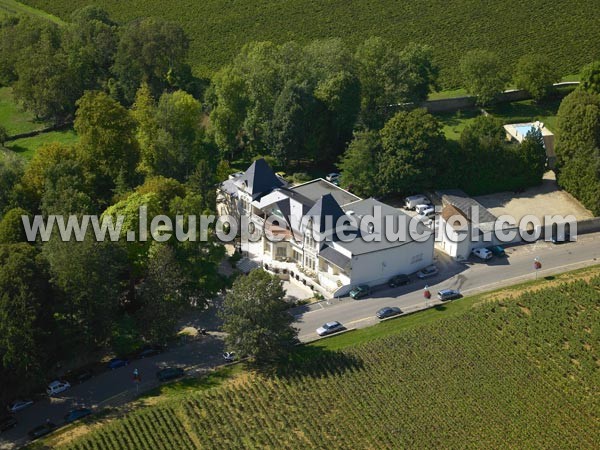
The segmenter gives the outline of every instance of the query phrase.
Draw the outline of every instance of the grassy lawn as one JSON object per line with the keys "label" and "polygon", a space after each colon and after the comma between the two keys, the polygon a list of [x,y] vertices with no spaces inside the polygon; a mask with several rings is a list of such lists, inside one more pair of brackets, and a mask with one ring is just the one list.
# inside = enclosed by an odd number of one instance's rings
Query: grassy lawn
{"label": "grassy lawn", "polygon": [[5,144],[6,148],[18,154],[27,160],[31,159],[37,149],[41,146],[48,143],[57,142],[69,145],[77,143],[78,138],[76,134],[73,130],[66,130],[64,131],[54,131],[27,138],[18,139],[13,141],[10,141]]}
{"label": "grassy lawn", "polygon": [[482,113],[477,109],[469,109],[467,110],[459,111],[455,113],[443,113],[435,114],[436,118],[443,124],[443,131],[447,139],[458,140],[464,128],[478,116]]}
{"label": "grassy lawn", "polygon": [[9,15],[27,15],[51,21],[59,25],[66,23],[59,18],[42,10],[31,7],[14,0],[0,0],[0,14]]}
{"label": "grassy lawn", "polygon": [[[556,132],[557,124],[557,114],[562,98],[567,94],[573,90],[573,88],[560,88],[561,97],[552,99],[537,103],[532,100],[527,100],[509,103],[504,103],[485,108],[488,113],[502,120],[504,124],[513,123],[533,122],[538,120],[544,123],[551,131]],[[451,113],[440,113],[435,115],[443,125],[443,130],[447,139],[458,140],[463,129],[476,117],[481,113],[478,109],[472,109]]]}
{"label": "grassy lawn", "polygon": [[227,380],[231,380],[240,375],[244,372],[244,367],[243,363],[238,363],[223,367],[200,376],[191,378],[186,378],[182,380],[163,384],[156,388],[144,393],[139,400],[145,403],[154,398],[158,398],[163,399],[184,396],[193,391],[201,391],[215,388],[221,385]]}
{"label": "grassy lawn", "polygon": [[37,130],[45,127],[47,124],[43,122],[36,121],[33,114],[22,110],[16,103],[13,96],[12,89],[8,87],[0,87],[0,125],[4,126],[7,130],[9,135],[13,135]]}
{"label": "grassy lawn", "polygon": [[[538,120],[544,123],[551,131],[556,132],[557,118],[557,113],[563,97],[559,98],[555,98],[537,103],[532,100],[529,100],[501,104],[485,109],[491,114],[499,118],[505,123],[513,123],[532,122]],[[572,91],[572,88],[561,88],[561,94],[565,94]]]}

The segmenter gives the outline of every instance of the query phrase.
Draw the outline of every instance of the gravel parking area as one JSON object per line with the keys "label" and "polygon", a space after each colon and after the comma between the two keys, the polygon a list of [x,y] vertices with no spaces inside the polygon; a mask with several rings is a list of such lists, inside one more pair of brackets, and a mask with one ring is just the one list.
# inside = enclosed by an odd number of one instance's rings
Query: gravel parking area
{"label": "gravel parking area", "polygon": [[528,189],[522,193],[506,192],[475,197],[474,198],[496,216],[505,215],[510,215],[518,221],[525,215],[532,214],[542,220],[545,215],[574,215],[577,220],[589,219],[593,217],[592,213],[584,207],[568,193],[559,189],[556,181],[554,172],[547,172],[541,185]]}

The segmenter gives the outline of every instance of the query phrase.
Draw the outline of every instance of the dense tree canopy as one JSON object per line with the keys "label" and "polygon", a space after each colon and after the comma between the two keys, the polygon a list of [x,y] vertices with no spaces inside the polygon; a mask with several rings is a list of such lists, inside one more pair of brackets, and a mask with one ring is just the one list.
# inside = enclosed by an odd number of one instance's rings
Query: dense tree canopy
{"label": "dense tree canopy", "polygon": [[426,98],[437,77],[437,70],[431,61],[430,49],[413,43],[402,50],[395,49],[384,39],[372,38],[365,41],[353,55],[340,39],[315,41],[303,47],[292,42],[277,46],[269,42],[252,43],[245,46],[237,57],[215,75],[207,99],[210,106],[211,133],[223,155],[234,155],[240,151],[248,152],[250,156],[271,154],[281,163],[304,160],[314,160],[318,162],[332,162],[341,154],[351,137],[360,114],[360,125],[376,129],[383,125],[392,104],[421,101]]}
{"label": "dense tree canopy", "polygon": [[185,88],[185,82],[189,82],[189,70],[185,62],[189,45],[189,40],[179,25],[157,18],[144,18],[126,24],[122,31],[115,58],[113,70],[118,78],[124,100],[128,103],[133,102],[137,90],[143,81],[147,83],[153,96],[158,97],[167,87],[178,87]]}
{"label": "dense tree canopy", "polygon": [[101,199],[108,199],[120,180],[127,186],[133,186],[136,176],[136,169],[139,159],[139,147],[135,135],[135,123],[130,112],[105,93],[96,91],[89,91],[77,102],[78,108],[74,126],[80,139],[77,148],[80,159],[86,166],[87,171],[92,177],[92,181],[97,197]]}
{"label": "dense tree canopy", "polygon": [[381,139],[378,132],[374,131],[364,131],[356,133],[348,148],[340,160],[338,166],[341,172],[341,186],[360,196],[367,197],[379,194],[381,190],[379,180],[379,161],[381,157],[382,149]]}
{"label": "dense tree canopy", "polygon": [[566,97],[562,102],[558,112],[558,123],[559,129],[556,150],[558,162],[558,183],[577,198],[596,215],[600,214],[600,94],[593,93],[582,89],[578,89]]}
{"label": "dense tree canopy", "polygon": [[385,193],[408,193],[422,190],[434,185],[434,178],[437,173],[437,165],[441,162],[439,158],[442,154],[445,142],[440,123],[423,109],[417,109],[410,112],[400,112],[387,122],[381,131],[382,145],[383,149],[379,166],[381,186]]}
{"label": "dense tree canopy", "polygon": [[508,79],[505,69],[497,55],[492,52],[481,50],[473,50],[466,53],[460,61],[460,68],[464,86],[470,94],[476,96],[478,104],[485,105],[492,103],[496,98],[505,88]]}
{"label": "dense tree canopy", "polygon": [[228,333],[226,340],[228,348],[236,352],[240,356],[251,356],[259,363],[273,361],[284,356],[293,348],[298,331],[292,327],[293,317],[287,311],[288,306],[284,300],[285,293],[279,278],[259,269],[250,272],[247,276],[239,277],[234,283],[231,291],[227,294],[223,305],[222,316],[224,321],[223,330]]}
{"label": "dense tree canopy", "polygon": [[580,79],[580,88],[591,93],[600,94],[600,61],[596,61],[587,65],[582,69]]}
{"label": "dense tree canopy", "polygon": [[4,401],[9,400],[6,396],[12,391],[12,396],[18,390],[23,391],[36,385],[43,371],[47,361],[47,352],[49,348],[48,333],[53,327],[52,322],[53,301],[52,294],[47,282],[47,268],[36,247],[23,243],[7,245],[0,243],[0,369],[5,388],[0,396]]}
{"label": "dense tree canopy", "polygon": [[514,81],[518,88],[523,89],[529,92],[535,101],[539,101],[548,96],[553,91],[553,84],[560,80],[560,76],[550,58],[547,56],[536,54],[522,56],[517,63],[514,76]]}

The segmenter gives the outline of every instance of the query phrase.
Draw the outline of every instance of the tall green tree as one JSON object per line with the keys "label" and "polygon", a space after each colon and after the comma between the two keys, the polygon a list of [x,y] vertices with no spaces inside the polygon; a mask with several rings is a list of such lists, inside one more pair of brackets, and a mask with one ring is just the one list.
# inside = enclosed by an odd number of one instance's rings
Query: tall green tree
{"label": "tall green tree", "polygon": [[34,246],[23,243],[8,245],[0,245],[0,371],[7,391],[25,390],[39,383],[43,378],[43,372],[46,367],[49,332],[52,328],[54,306],[45,263]]}
{"label": "tall green tree", "polygon": [[134,101],[137,90],[143,82],[147,83],[154,97],[158,98],[167,88],[180,88],[185,89],[184,83],[192,80],[184,80],[189,72],[186,61],[189,44],[189,40],[180,25],[157,18],[143,18],[129,23],[123,27],[115,58],[113,70],[118,79],[124,100],[129,104]]}
{"label": "tall green tree", "polygon": [[383,193],[410,193],[428,188],[433,185],[438,165],[442,163],[439,156],[443,155],[445,140],[440,123],[423,109],[416,109],[409,112],[401,111],[387,122],[381,132],[383,150],[379,164],[379,178]]}
{"label": "tall green tree", "polygon": [[110,18],[107,12],[96,6],[91,5],[74,11],[71,17],[71,23],[63,29],[62,46],[67,56],[70,69],[74,72],[81,85],[81,95],[84,90],[90,90],[106,88],[111,77],[111,68],[114,63],[115,56],[119,39],[117,26]]}
{"label": "tall green tree", "polygon": [[297,160],[310,151],[304,151],[311,143],[308,139],[310,135],[310,127],[309,122],[315,107],[314,100],[305,84],[301,85],[289,83],[281,92],[274,106],[273,118],[268,127],[267,131],[272,154],[281,165],[285,165],[291,160]]}
{"label": "tall green tree", "polygon": [[543,100],[546,97],[553,91],[553,84],[560,80],[560,76],[554,65],[549,57],[537,54],[532,54],[521,57],[517,63],[514,76],[514,81],[518,88],[523,89],[529,92],[535,101]]}
{"label": "tall green tree", "polygon": [[11,16],[0,20],[0,58],[0,85],[9,85],[16,81],[18,77],[16,66],[19,59],[42,40],[45,40],[51,37],[55,47],[58,47],[59,39],[58,27],[49,21],[30,16]]}
{"label": "tall green tree", "polygon": [[581,89],[591,93],[600,94],[600,61],[596,61],[587,65],[582,69],[580,79],[580,85]]}
{"label": "tall green tree", "polygon": [[75,102],[82,92],[81,79],[69,63],[69,59],[61,45],[61,36],[57,29],[48,29],[40,38],[40,40],[21,52],[20,56],[15,65],[15,70],[18,78],[13,85],[13,90],[16,100],[40,119],[49,119],[58,123],[71,117],[75,109]]}
{"label": "tall green tree", "polygon": [[125,248],[121,243],[108,241],[97,242],[89,232],[81,243],[74,240],[65,242],[55,238],[44,245],[43,251],[49,262],[52,283],[60,290],[61,304],[59,316],[69,337],[82,345],[105,345],[110,338],[113,322],[117,317],[122,298],[127,269]]}
{"label": "tall green tree", "polygon": [[418,102],[426,100],[430,92],[438,87],[437,82],[439,74],[439,67],[433,62],[432,48],[426,45],[410,43],[402,49],[399,56],[402,69],[402,76],[407,84],[408,88],[407,101]]}
{"label": "tall green tree", "polygon": [[287,311],[288,306],[284,300],[285,293],[280,280],[276,277],[262,270],[254,270],[246,276],[237,278],[231,290],[226,296],[223,304],[222,317],[224,321],[223,329],[227,334],[226,341],[228,348],[235,351],[239,356],[250,356],[258,363],[274,361],[287,355],[294,346],[297,335],[297,331],[292,325],[294,319]]}
{"label": "tall green tree", "polygon": [[28,212],[21,208],[13,208],[6,212],[0,221],[0,244],[14,244],[22,242],[27,242],[27,238],[24,229],[22,221],[22,216],[29,216]]}
{"label": "tall green tree", "polygon": [[0,159],[0,218],[4,211],[15,204],[15,192],[13,191],[23,174],[24,169],[22,160],[19,156],[8,153]]}
{"label": "tall green tree", "polygon": [[314,156],[317,161],[332,161],[341,153],[352,136],[352,132],[356,123],[360,109],[360,83],[358,79],[353,73],[342,70],[318,82],[314,92],[315,97],[323,106],[319,112],[318,122],[323,123],[322,127],[319,148]]}
{"label": "tall green tree", "polygon": [[367,127],[379,129],[388,117],[391,105],[410,102],[419,102],[426,99],[429,92],[435,85],[439,71],[432,61],[431,48],[413,43],[401,50],[396,49],[389,41],[378,37],[373,37],[366,40],[358,47],[354,57],[361,86],[361,120]]}
{"label": "tall green tree", "polygon": [[204,142],[204,131],[201,123],[202,117],[201,104],[188,93],[179,90],[172,93],[166,93],[161,96],[156,111],[156,118],[159,129],[163,131],[164,140],[161,144],[167,147],[161,150],[156,158],[156,173],[182,181],[186,179],[202,157],[206,156]]}
{"label": "tall green tree", "polygon": [[175,334],[177,321],[180,317],[185,307],[189,305],[189,297],[191,293],[187,289],[189,284],[172,249],[166,244],[153,243],[150,249],[147,274],[138,288],[141,306],[136,315],[142,335],[148,342],[157,343],[165,343]]}
{"label": "tall green tree", "polygon": [[557,179],[559,184],[578,199],[596,215],[600,214],[600,94],[596,94],[583,89],[577,89],[562,100],[558,113],[558,138],[556,149],[558,174]]}
{"label": "tall green tree", "polygon": [[541,183],[546,169],[546,151],[542,134],[540,130],[534,127],[526,136],[520,146],[520,151],[524,166],[527,180],[529,185],[533,185]]}
{"label": "tall green tree", "polygon": [[371,37],[359,45],[354,56],[361,87],[361,120],[367,127],[378,129],[383,125],[387,116],[387,109],[389,105],[405,101],[407,88],[401,76],[402,70],[399,54],[390,42],[378,37]]}
{"label": "tall green tree", "polygon": [[96,205],[93,198],[93,192],[87,181],[85,171],[83,166],[77,159],[66,159],[49,166],[44,176],[45,180],[44,190],[40,202],[40,209],[44,215],[51,215],[92,214],[97,212]]}
{"label": "tall green tree", "polygon": [[360,196],[367,197],[378,195],[380,192],[379,177],[379,162],[382,152],[382,147],[381,138],[378,132],[374,131],[363,131],[356,133],[348,148],[341,158],[338,167],[341,172],[341,186],[346,189],[350,190]]}
{"label": "tall green tree", "polygon": [[460,69],[464,86],[470,94],[476,96],[478,104],[483,105],[487,105],[493,102],[500,93],[504,90],[508,80],[505,70],[499,58],[495,53],[484,50],[473,50],[466,53],[460,61]]}
{"label": "tall green tree", "polygon": [[103,92],[89,91],[77,102],[78,107],[74,127],[80,139],[77,148],[80,159],[86,167],[86,171],[91,175],[97,198],[106,200],[110,198],[120,176],[128,186],[132,186],[136,178],[136,169],[139,159],[139,149],[135,134],[135,122],[130,112],[113,99]]}

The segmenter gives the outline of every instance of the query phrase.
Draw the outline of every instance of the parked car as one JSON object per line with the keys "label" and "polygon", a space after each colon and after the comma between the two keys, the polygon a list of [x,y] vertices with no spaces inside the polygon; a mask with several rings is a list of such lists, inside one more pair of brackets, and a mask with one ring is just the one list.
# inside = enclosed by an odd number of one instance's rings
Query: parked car
{"label": "parked car", "polygon": [[154,345],[156,346],[148,346],[144,347],[138,352],[136,356],[141,359],[154,356],[159,354],[163,351],[162,347],[158,346]]}
{"label": "parked car", "polygon": [[429,204],[431,203],[429,199],[424,195],[412,195],[414,196],[409,196],[404,199],[405,205],[405,209],[407,209],[411,210],[415,209],[417,205]]}
{"label": "parked car", "polygon": [[499,245],[494,245],[486,248],[495,256],[500,256],[498,257],[507,256],[503,247]]}
{"label": "parked car", "polygon": [[23,409],[33,404],[33,400],[27,399],[19,399],[10,403],[7,407],[7,408],[10,413],[14,413]]}
{"label": "parked car", "polygon": [[376,314],[377,318],[382,319],[389,317],[391,317],[402,313],[401,309],[397,307],[384,307],[377,311]]}
{"label": "parked car", "polygon": [[330,173],[326,176],[326,180],[333,183],[335,181],[339,181],[340,174],[336,172],[331,172],[333,173]]}
{"label": "parked car", "polygon": [[417,272],[417,276],[419,279],[423,279],[435,276],[439,273],[439,271],[435,265],[431,265]]}
{"label": "parked car", "polygon": [[80,384],[92,378],[94,374],[92,370],[83,370],[75,375],[75,381]]}
{"label": "parked car", "polygon": [[2,417],[0,417],[0,432],[1,432],[14,428],[17,424],[18,422],[14,416],[10,415],[6,415]]}
{"label": "parked car", "polygon": [[46,435],[53,431],[56,427],[57,426],[53,423],[51,422],[47,422],[43,425],[41,425],[36,427],[28,432],[29,437],[33,440]]}
{"label": "parked car", "polygon": [[322,327],[318,328],[316,331],[319,336],[323,336],[335,333],[343,330],[345,328],[344,327],[340,322],[336,321],[332,321],[332,322],[325,323]]}
{"label": "parked car", "polygon": [[396,287],[408,284],[410,283],[410,279],[407,275],[403,274],[399,274],[391,278],[388,282],[388,286],[393,288]]}
{"label": "parked car", "polygon": [[112,358],[107,364],[107,368],[113,370],[122,367],[127,366],[129,362],[127,359],[116,358]]}
{"label": "parked car", "polygon": [[450,289],[445,289],[438,292],[438,299],[445,301],[455,299],[463,297],[462,296],[458,290]]}
{"label": "parked car", "polygon": [[491,259],[493,255],[491,251],[486,248],[478,248],[472,250],[472,254],[483,260],[487,260]]}
{"label": "parked car", "polygon": [[71,384],[67,381],[55,380],[48,385],[48,387],[46,391],[49,396],[52,396],[62,392],[70,388]]}
{"label": "parked car", "polygon": [[185,375],[184,369],[180,368],[172,367],[168,367],[160,370],[156,372],[156,376],[159,381],[162,382],[180,378]]}
{"label": "parked car", "polygon": [[92,413],[91,409],[85,408],[79,408],[72,410],[64,416],[64,420],[66,424],[71,423],[81,419],[88,416],[92,414]]}
{"label": "parked car", "polygon": [[367,285],[358,285],[351,290],[349,294],[352,298],[356,300],[366,296],[370,294],[371,290],[369,286]]}
{"label": "parked car", "polygon": [[415,210],[420,217],[430,217],[428,218],[435,216],[435,208],[433,205],[427,204],[420,204],[415,207]]}

